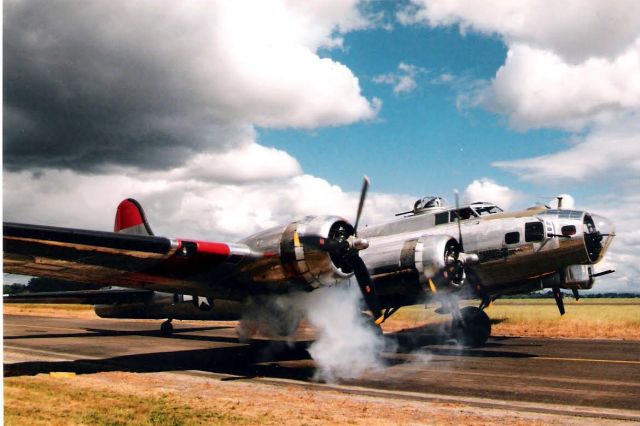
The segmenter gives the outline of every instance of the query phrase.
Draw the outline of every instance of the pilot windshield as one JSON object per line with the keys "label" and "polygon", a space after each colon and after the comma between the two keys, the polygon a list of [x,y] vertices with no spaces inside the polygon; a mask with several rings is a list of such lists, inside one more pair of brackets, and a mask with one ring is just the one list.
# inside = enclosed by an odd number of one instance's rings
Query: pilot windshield
{"label": "pilot windshield", "polygon": [[492,214],[501,213],[503,210],[496,206],[483,206],[481,207],[474,207],[475,212],[480,216],[488,215]]}

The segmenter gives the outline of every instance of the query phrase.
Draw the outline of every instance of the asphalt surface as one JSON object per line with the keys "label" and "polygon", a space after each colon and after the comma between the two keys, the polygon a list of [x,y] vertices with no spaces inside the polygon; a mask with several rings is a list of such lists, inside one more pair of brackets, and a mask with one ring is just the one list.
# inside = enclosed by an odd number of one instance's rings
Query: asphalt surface
{"label": "asphalt surface", "polygon": [[518,410],[640,421],[640,341],[492,337],[483,348],[463,349],[442,337],[417,330],[386,336],[398,343],[398,350],[381,354],[387,367],[357,380],[343,381],[338,385],[328,386],[314,382],[315,365],[306,349],[311,341],[299,341],[292,345],[282,341],[262,339],[243,343],[238,341],[234,327],[224,326],[212,327],[174,322],[175,332],[171,338],[159,337],[159,322],[96,319],[90,320],[4,315],[4,376],[9,377],[63,371],[85,374],[107,371],[148,372],[177,372],[181,374],[209,375],[226,380],[256,380],[291,384],[400,398],[457,401],[480,406],[512,408]]}

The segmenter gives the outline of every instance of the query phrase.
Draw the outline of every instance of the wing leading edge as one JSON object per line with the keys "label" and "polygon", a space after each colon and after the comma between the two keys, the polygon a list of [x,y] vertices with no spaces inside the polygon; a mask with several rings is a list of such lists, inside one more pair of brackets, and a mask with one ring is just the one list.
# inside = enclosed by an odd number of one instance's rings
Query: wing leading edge
{"label": "wing leading edge", "polygon": [[236,264],[244,258],[260,257],[262,253],[254,253],[247,245],[180,239],[172,239],[150,235],[139,235],[13,223],[3,223],[4,255],[4,272],[88,283],[201,295],[210,295],[211,290],[203,278],[211,279],[228,273],[233,269],[227,266]]}
{"label": "wing leading edge", "polygon": [[3,298],[4,303],[41,303],[45,304],[49,303],[58,304],[88,304],[92,305],[103,304],[111,304],[121,302],[127,303],[136,302],[143,302],[151,299],[153,292],[148,290],[121,289],[80,290],[76,291],[49,292],[29,293],[5,295]]}

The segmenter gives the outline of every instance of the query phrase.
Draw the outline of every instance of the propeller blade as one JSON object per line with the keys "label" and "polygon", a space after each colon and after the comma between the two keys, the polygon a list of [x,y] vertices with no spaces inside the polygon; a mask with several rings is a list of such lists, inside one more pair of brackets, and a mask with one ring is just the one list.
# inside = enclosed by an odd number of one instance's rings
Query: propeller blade
{"label": "propeller blade", "polygon": [[454,194],[456,207],[456,215],[459,234],[458,242],[459,242],[461,252],[464,252],[461,228],[461,217],[459,205],[459,194],[457,190],[454,190]]}
{"label": "propeller blade", "polygon": [[354,226],[354,236],[357,236],[357,231],[360,218],[363,208],[366,195],[370,182],[369,178],[365,175],[364,177],[363,184],[361,191],[356,218]]}
{"label": "propeller blade", "polygon": [[349,258],[354,271],[355,276],[364,299],[367,306],[373,315],[375,321],[378,321],[383,315],[375,287],[372,281],[364,261],[356,254]]}
{"label": "propeller blade", "polygon": [[561,316],[565,315],[565,310],[563,300],[563,295],[558,287],[555,287],[552,289],[554,298]]}

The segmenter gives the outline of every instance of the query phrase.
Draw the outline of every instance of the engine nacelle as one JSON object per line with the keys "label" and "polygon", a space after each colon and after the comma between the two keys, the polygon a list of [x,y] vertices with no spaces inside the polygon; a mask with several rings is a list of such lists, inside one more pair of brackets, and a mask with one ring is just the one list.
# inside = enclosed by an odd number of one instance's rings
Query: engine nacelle
{"label": "engine nacelle", "polygon": [[241,241],[256,251],[274,254],[238,268],[235,278],[241,282],[253,286],[260,286],[273,292],[285,292],[295,290],[303,290],[307,291],[324,286],[332,286],[342,282],[351,276],[352,270],[339,256],[319,248],[317,243],[312,245],[312,241],[328,240],[343,241],[353,234],[353,228],[345,219],[334,216],[309,216],[301,220],[282,227],[274,228],[261,232]]}
{"label": "engine nacelle", "polygon": [[463,278],[461,260],[460,246],[454,237],[445,235],[424,235],[420,237],[408,240],[399,240],[395,238],[383,239],[377,239],[368,250],[364,250],[361,255],[376,281],[387,281],[391,283],[400,279],[422,285],[427,284],[429,279],[437,281],[436,285],[445,283],[454,287],[461,285]]}
{"label": "engine nacelle", "polygon": [[401,266],[413,267],[419,272],[418,276],[421,284],[426,282],[430,279],[444,278],[447,282],[455,287],[460,286],[464,277],[459,264],[460,247],[456,239],[452,237],[444,235],[425,235],[417,239],[405,241],[402,249],[400,262]]}
{"label": "engine nacelle", "polygon": [[354,272],[338,255],[319,249],[316,245],[305,242],[316,237],[328,240],[343,241],[353,234],[354,229],[346,220],[335,216],[320,216],[318,217],[307,217],[301,221],[292,223],[288,225],[282,235],[280,246],[281,262],[288,274],[296,279],[301,279],[312,288],[317,288],[325,286],[333,286],[345,281]]}

